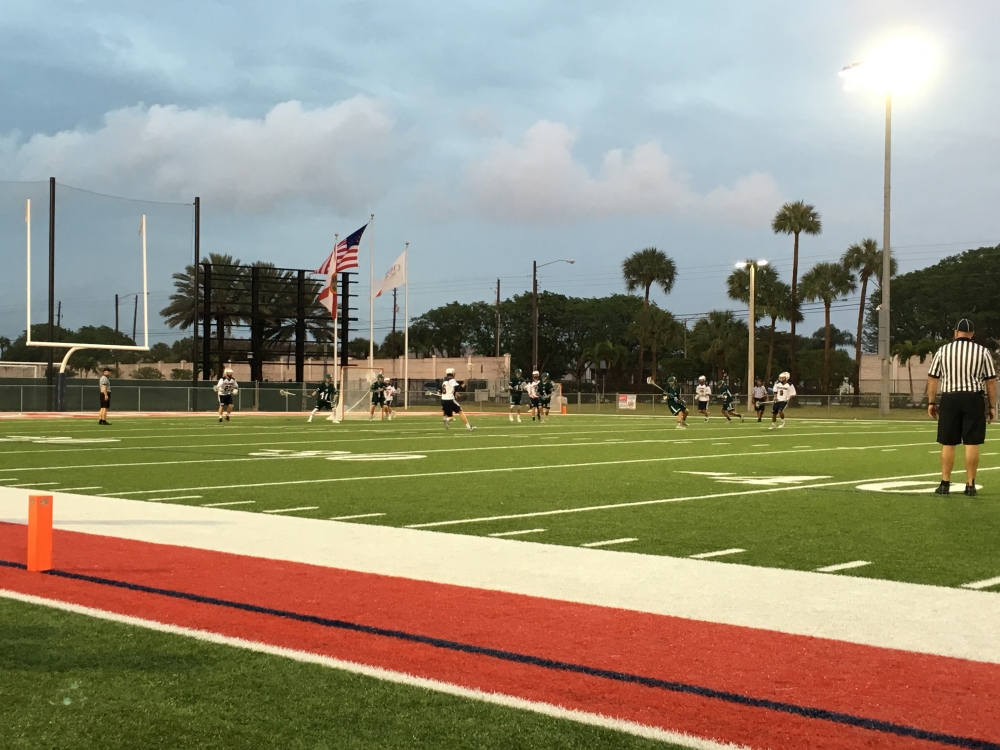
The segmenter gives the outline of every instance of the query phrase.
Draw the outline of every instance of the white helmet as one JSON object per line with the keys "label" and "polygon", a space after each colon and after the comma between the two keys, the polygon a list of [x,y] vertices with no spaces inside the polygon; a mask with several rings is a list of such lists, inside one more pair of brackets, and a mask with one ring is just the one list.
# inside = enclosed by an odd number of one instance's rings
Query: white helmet
{"label": "white helmet", "polygon": [[455,369],[453,368],[447,368],[445,372],[446,375],[454,375],[455,373]]}
{"label": "white helmet", "polygon": [[698,381],[700,382],[704,382],[706,381],[706,377],[703,375],[701,376],[699,376]]}
{"label": "white helmet", "polygon": [[232,375],[233,373],[233,369],[228,367],[224,369],[224,375]]}
{"label": "white helmet", "polygon": [[779,375],[779,379],[781,380],[785,380],[789,379],[790,375],[786,370],[785,372],[781,372]]}
{"label": "white helmet", "polygon": [[532,373],[533,376],[537,376],[539,375],[539,371],[537,370],[533,370]]}

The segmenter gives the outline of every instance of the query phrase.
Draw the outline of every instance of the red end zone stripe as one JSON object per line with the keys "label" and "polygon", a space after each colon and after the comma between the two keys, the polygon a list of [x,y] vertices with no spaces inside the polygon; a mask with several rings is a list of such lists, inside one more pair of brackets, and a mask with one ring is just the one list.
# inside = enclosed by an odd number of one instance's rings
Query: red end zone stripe
{"label": "red end zone stripe", "polygon": [[[874,742],[877,747],[928,747],[932,744],[696,695],[677,693],[599,676],[600,671],[638,676],[791,705],[813,707],[959,737],[996,739],[1000,734],[995,708],[1000,682],[999,666],[886,650],[803,637],[492,592],[57,531],[57,566],[72,573],[105,578],[392,630],[585,667],[594,673],[573,673],[528,663],[512,663],[476,653],[454,652],[432,645],[336,629],[264,614],[7,570],[0,571],[0,580],[5,587],[100,608],[389,668],[489,691],[496,691],[722,740],[771,747],[852,747]],[[0,549],[23,548],[24,526],[0,526]]]}

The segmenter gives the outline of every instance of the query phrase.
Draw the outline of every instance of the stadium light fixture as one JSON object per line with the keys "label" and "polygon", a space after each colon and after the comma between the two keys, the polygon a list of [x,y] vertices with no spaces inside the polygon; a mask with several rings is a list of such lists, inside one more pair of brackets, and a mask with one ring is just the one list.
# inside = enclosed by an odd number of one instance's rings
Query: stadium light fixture
{"label": "stadium light fixture", "polygon": [[890,280],[891,258],[890,227],[891,183],[891,122],[892,96],[911,94],[928,80],[933,70],[936,54],[932,45],[923,38],[908,36],[891,40],[874,49],[864,60],[844,67],[839,73],[845,82],[845,90],[865,89],[885,96],[884,194],[883,199],[883,266],[881,283],[882,305],[879,314],[878,352],[881,364],[879,413],[884,416],[889,414],[891,384],[890,375]]}
{"label": "stadium light fixture", "polygon": [[540,268],[557,263],[566,263],[571,265],[575,263],[575,259],[559,259],[539,264],[533,260],[533,282],[532,286],[533,302],[533,309],[532,313],[533,327],[532,364],[532,370],[538,369],[538,303],[537,270]]}

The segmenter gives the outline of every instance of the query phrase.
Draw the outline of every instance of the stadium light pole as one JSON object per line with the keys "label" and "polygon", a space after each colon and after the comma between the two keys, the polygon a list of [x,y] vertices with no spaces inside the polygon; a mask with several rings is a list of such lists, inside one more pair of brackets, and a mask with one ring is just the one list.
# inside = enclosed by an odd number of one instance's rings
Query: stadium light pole
{"label": "stadium light pole", "polygon": [[533,282],[532,286],[533,302],[532,319],[533,323],[532,370],[538,369],[538,298],[537,275],[538,269],[548,265],[565,262],[572,265],[576,261],[572,259],[560,259],[540,264],[533,260]]}
{"label": "stadium light pole", "polygon": [[767,265],[767,259],[741,261],[735,264],[736,268],[741,269],[747,268],[749,273],[749,327],[748,354],[747,386],[748,402],[748,410],[752,403],[755,371],[755,306],[756,284],[756,273],[758,269]]}
{"label": "stadium light pole", "polygon": [[935,54],[928,42],[919,38],[902,37],[885,43],[876,49],[863,61],[844,66],[839,75],[845,80],[845,90],[861,88],[883,95],[885,99],[884,169],[883,182],[883,266],[880,286],[881,300],[878,328],[878,348],[881,367],[879,415],[888,416],[890,409],[891,384],[890,323],[890,290],[891,248],[890,237],[891,193],[891,116],[893,95],[911,93],[927,80],[932,70]]}

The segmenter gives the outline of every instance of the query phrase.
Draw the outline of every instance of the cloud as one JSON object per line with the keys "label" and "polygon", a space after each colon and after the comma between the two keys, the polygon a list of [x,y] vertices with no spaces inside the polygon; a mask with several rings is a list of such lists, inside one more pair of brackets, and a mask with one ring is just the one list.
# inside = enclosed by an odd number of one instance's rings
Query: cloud
{"label": "cloud", "polygon": [[387,172],[403,155],[404,150],[394,130],[394,122],[380,102],[359,95],[325,108],[306,110],[298,100],[275,105],[263,118],[236,118],[217,108],[185,109],[175,106],[136,106],[106,113],[101,127],[92,131],[78,129],[49,135],[35,134],[24,142],[15,135],[0,139],[1,174],[5,179],[34,180],[54,175],[64,183],[124,196],[187,202],[197,195],[218,206],[244,211],[262,211],[296,199],[333,208],[341,213],[366,209],[385,191]]}
{"label": "cloud", "polygon": [[479,211],[492,219],[527,221],[625,216],[698,215],[712,220],[753,225],[766,223],[783,200],[773,179],[763,172],[740,177],[731,187],[718,187],[705,194],[694,191],[682,176],[677,175],[671,159],[656,142],[642,143],[630,151],[615,149],[605,153],[599,176],[593,176],[585,166],[575,160],[571,153],[577,136],[566,124],[540,120],[528,129],[519,145],[503,142],[495,143],[483,160],[469,166],[467,176],[469,189]]}

